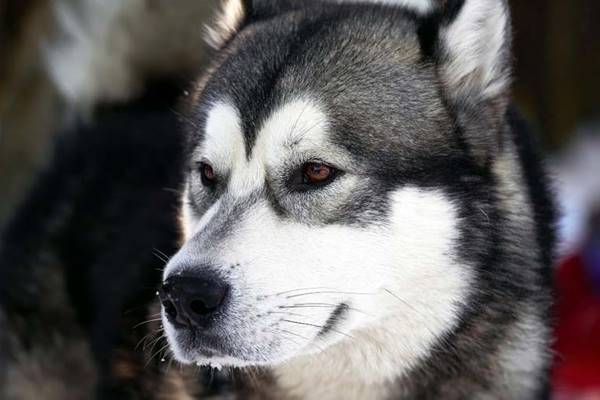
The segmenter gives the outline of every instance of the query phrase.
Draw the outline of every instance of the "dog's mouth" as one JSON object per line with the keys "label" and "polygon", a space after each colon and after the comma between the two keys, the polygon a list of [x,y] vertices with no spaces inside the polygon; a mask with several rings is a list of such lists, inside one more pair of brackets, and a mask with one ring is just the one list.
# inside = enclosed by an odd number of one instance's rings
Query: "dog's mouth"
{"label": "dog's mouth", "polygon": [[271,336],[264,336],[237,331],[234,327],[227,333],[227,328],[219,329],[221,335],[215,335],[205,332],[188,329],[170,329],[169,340],[171,347],[179,361],[201,365],[236,366],[255,366],[275,365],[300,355],[322,351],[328,341],[347,335],[341,331],[340,327],[347,316],[351,308],[347,302],[340,302],[329,315],[323,324],[315,324],[302,320],[273,323],[257,324],[256,331],[262,331],[267,330],[266,326],[273,326],[271,332],[277,332]]}

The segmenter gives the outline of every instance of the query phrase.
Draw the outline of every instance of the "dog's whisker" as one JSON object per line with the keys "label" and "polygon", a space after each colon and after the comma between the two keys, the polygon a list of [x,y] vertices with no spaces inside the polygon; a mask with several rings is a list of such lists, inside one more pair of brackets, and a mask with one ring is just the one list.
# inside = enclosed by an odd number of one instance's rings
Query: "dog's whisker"
{"label": "dog's whisker", "polygon": [[[304,322],[297,321],[285,319],[282,319],[282,321],[301,325],[310,326],[317,328],[322,329],[326,328],[326,326],[315,324]],[[353,339],[354,339],[352,336],[343,332],[328,328],[331,331],[347,337]]]}
{"label": "dog's whisker", "polygon": [[308,316],[303,314],[291,312],[285,312],[271,311],[268,313],[273,314],[279,314],[295,316],[304,317],[308,317]]}
{"label": "dog's whisker", "polygon": [[[155,334],[154,332],[150,332],[142,337],[135,346],[133,350],[137,350],[140,345],[144,344]],[[144,347],[145,349],[145,346]]]}
{"label": "dog's whisker", "polygon": [[414,307],[410,302],[406,300],[389,290],[389,289],[385,288],[384,291],[386,292],[403,304],[405,306],[413,311],[417,315],[422,315],[424,310],[428,314],[428,318],[431,318],[439,321],[443,323],[443,321],[440,321],[438,316],[434,313],[430,311],[426,304],[418,300],[414,300],[425,307],[423,310],[419,310]]}
{"label": "dog's whisker", "polygon": [[151,319],[144,321],[143,321],[133,326],[132,329],[136,329],[138,327],[146,324],[150,324],[150,323],[162,321],[162,318],[153,318],[155,319]]}
{"label": "dog's whisker", "polygon": [[147,346],[151,346],[150,351],[151,354],[157,344],[163,339],[165,339],[164,335],[160,334],[162,335],[160,335],[145,346],[144,345],[143,350],[145,350]]}
{"label": "dog's whisker", "polygon": [[[299,303],[299,304],[279,306],[279,308],[285,309],[288,308],[334,308],[339,307],[339,304],[316,303]],[[373,315],[362,310],[351,306],[347,306],[347,310],[355,311],[368,316],[372,317]]]}
{"label": "dog's whisker", "polygon": [[290,342],[299,348],[303,348],[302,344],[290,337],[285,335],[289,335],[298,336],[291,332],[283,330],[277,330],[284,335],[281,336],[281,338],[286,340]]}
{"label": "dog's whisker", "polygon": [[336,307],[340,304],[325,303],[321,302],[308,302],[306,303],[297,303],[290,305],[282,305],[278,307],[281,308],[293,308],[297,306],[331,306]]}
{"label": "dog's whisker", "polygon": [[156,352],[150,356],[149,360],[146,363],[145,367],[149,367],[147,366],[152,362],[154,358],[165,350],[168,349],[169,344],[167,343]]}
{"label": "dog's whisker", "polygon": [[178,195],[181,195],[181,190],[174,188],[165,187],[161,189],[164,191]]}
{"label": "dog's whisker", "polygon": [[320,286],[322,287],[314,287],[302,288],[298,288],[290,290],[279,292],[274,294],[274,296],[278,296],[290,293],[306,290],[334,290],[334,288],[330,287],[326,287]]}
{"label": "dog's whisker", "polygon": [[166,263],[167,263],[170,261],[170,257],[163,252],[156,248],[154,248],[153,251],[154,255],[162,261]]}
{"label": "dog's whisker", "polygon": [[[151,349],[150,348],[149,354],[151,354],[150,359],[149,357],[148,363],[159,353],[164,349],[168,347],[169,345],[164,335],[160,335],[154,342]],[[157,352],[154,352],[155,347],[159,344],[162,341],[166,344],[162,345],[161,346]]]}
{"label": "dog's whisker", "polygon": [[150,346],[153,350],[154,345],[160,340],[160,337],[149,337],[144,343],[142,347],[142,350],[145,351]]}
{"label": "dog's whisker", "polygon": [[151,317],[157,317],[161,316],[162,313],[160,312],[155,313],[149,314],[146,316]]}
{"label": "dog's whisker", "polygon": [[[442,323],[444,321],[440,321],[439,317],[433,313],[425,306],[425,310],[427,314],[427,318],[421,317],[421,324],[432,336],[436,336],[434,330],[429,325],[429,317]],[[386,288],[383,290],[388,293],[408,308],[413,311],[416,316],[419,316],[423,314],[422,310],[418,310],[409,302]],[[447,353],[449,354],[453,352],[449,351],[445,351],[440,348],[438,351]]]}
{"label": "dog's whisker", "polygon": [[318,294],[335,294],[356,295],[374,295],[377,293],[369,292],[353,292],[337,291],[331,290],[329,291],[314,291],[305,293],[295,294],[287,296],[286,297],[287,299],[292,298],[309,295]]}
{"label": "dog's whisker", "polygon": [[[154,253],[152,254],[156,257],[162,262],[166,264],[169,261],[165,259],[160,255],[155,253]],[[161,270],[157,268],[156,270],[160,271]]]}
{"label": "dog's whisker", "polygon": [[311,341],[311,339],[299,334],[284,329],[278,328],[277,329],[277,330],[291,335],[296,336],[303,339],[307,341]]}
{"label": "dog's whisker", "polygon": [[[306,341],[308,345],[309,344],[312,344],[316,346],[322,353],[325,349],[316,343],[313,342],[312,339],[306,337],[302,335],[284,329],[278,328],[277,329],[277,330],[285,334],[287,334],[295,336],[300,338]],[[302,347],[304,346],[300,346],[297,342],[292,342],[295,343],[298,347]],[[288,340],[290,339],[289,337]]]}
{"label": "dog's whisker", "polygon": [[145,350],[149,342],[157,338],[156,337],[156,336],[165,330],[162,326],[154,331],[152,331],[143,336],[138,342],[134,348],[136,351],[140,345],[143,345],[142,349]]}

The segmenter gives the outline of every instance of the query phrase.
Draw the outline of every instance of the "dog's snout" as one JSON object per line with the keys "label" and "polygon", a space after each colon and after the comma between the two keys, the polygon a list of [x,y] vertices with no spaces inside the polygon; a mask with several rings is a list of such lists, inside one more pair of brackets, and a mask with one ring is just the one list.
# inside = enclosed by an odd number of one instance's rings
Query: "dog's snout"
{"label": "dog's snout", "polygon": [[229,285],[220,279],[212,277],[192,276],[179,275],[167,279],[160,288],[159,293],[160,299],[168,319],[172,323],[177,326],[204,328],[208,327],[216,315],[223,310],[229,291]]}

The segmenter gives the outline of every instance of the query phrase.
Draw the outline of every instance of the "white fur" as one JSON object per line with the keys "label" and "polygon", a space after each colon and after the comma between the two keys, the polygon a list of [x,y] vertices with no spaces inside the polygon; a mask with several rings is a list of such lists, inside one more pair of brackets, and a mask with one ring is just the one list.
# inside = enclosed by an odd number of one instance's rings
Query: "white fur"
{"label": "white fur", "polygon": [[434,7],[433,0],[336,0],[339,2],[369,3],[375,3],[391,5],[396,5],[404,7],[414,11],[421,14],[424,14],[431,11]]}
{"label": "white fur", "polygon": [[[241,135],[237,110],[221,102],[209,112],[205,142],[200,147],[202,157],[212,158],[217,166],[231,172],[225,203],[216,204],[198,220],[188,209],[183,215],[189,242],[167,267],[165,277],[178,273],[178,259],[199,246],[203,247],[202,255],[225,273],[231,264],[241,265],[231,277],[233,299],[229,318],[222,330],[230,342],[247,349],[249,356],[244,359],[225,356],[208,359],[180,349],[171,329],[166,330],[176,357],[182,361],[244,366],[250,364],[282,364],[276,371],[280,383],[288,389],[314,394],[314,398],[340,398],[338,393],[327,393],[329,386],[315,385],[315,379],[336,384],[344,377],[362,390],[394,378],[427,355],[433,342],[457,323],[457,312],[467,295],[470,277],[467,269],[457,264],[453,251],[458,230],[456,211],[452,203],[441,191],[404,187],[391,194],[392,213],[389,219],[367,227],[340,225],[316,226],[278,217],[267,201],[260,201],[245,211],[226,238],[221,238],[218,244],[203,243],[204,237],[196,235],[212,223],[218,223],[218,215],[228,207],[235,207],[235,199],[242,198],[263,185],[267,172],[276,172],[286,163],[317,157],[327,160],[333,158],[341,165],[348,162],[348,155],[328,141],[328,119],[322,107],[308,96],[285,103],[261,126],[251,157],[247,161],[242,145],[234,135]],[[350,308],[335,330],[322,337],[316,336],[337,305],[345,302]],[[321,193],[324,199],[352,194],[360,178],[350,176],[330,191]],[[313,386],[320,386],[325,392],[311,392]],[[352,398],[351,392],[342,398]]]}
{"label": "white fur", "polygon": [[441,31],[441,36],[447,56],[442,72],[446,84],[452,88],[457,96],[479,95],[485,98],[491,98],[497,95],[506,88],[510,80],[510,76],[506,63],[503,59],[509,29],[508,14],[505,3],[500,0],[466,0],[456,19]]}
{"label": "white fur", "polygon": [[244,164],[246,159],[245,152],[245,147],[239,112],[236,108],[227,102],[218,102],[208,111],[206,123],[204,140],[196,156],[197,161],[204,161],[210,163],[214,170],[219,175],[224,175],[229,174],[236,165]]}
{"label": "white fur", "polygon": [[214,48],[217,49],[221,48],[238,30],[245,16],[244,8],[240,0],[224,0],[221,4],[221,8],[215,19],[214,24],[206,26],[206,40],[209,45]]}
{"label": "white fur", "polygon": [[507,398],[522,399],[531,398],[537,389],[538,383],[542,378],[543,367],[551,356],[547,349],[546,338],[550,336],[547,326],[542,322],[543,318],[539,316],[538,311],[530,305],[527,309],[521,310],[518,321],[512,328],[511,333],[508,337],[508,342],[499,355],[499,361],[504,375],[497,380],[502,386],[498,392],[507,393]]}

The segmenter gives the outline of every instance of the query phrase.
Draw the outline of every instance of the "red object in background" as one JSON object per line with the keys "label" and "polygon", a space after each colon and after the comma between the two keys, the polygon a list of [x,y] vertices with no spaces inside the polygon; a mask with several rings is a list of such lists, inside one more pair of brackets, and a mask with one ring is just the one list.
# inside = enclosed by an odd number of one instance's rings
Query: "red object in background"
{"label": "red object in background", "polygon": [[588,276],[582,256],[576,255],[562,262],[556,274],[557,306],[556,304],[557,319],[556,340],[554,348],[556,355],[552,375],[552,385],[555,399],[600,399],[600,292],[593,285],[593,280]]}

